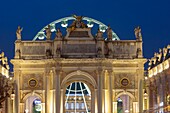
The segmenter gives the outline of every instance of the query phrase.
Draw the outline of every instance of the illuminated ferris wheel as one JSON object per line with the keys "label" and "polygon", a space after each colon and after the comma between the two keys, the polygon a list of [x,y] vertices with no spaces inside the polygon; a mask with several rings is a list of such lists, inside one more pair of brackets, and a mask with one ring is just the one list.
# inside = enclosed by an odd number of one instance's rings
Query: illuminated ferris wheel
{"label": "illuminated ferris wheel", "polygon": [[[74,20],[75,20],[75,18],[70,16],[71,17],[67,17],[56,20],[47,25],[37,33],[33,40],[33,41],[38,40],[36,39],[42,40],[46,38],[45,32],[46,28],[48,28],[49,25],[50,27],[50,29],[52,33],[56,31],[56,25],[59,24],[60,24],[62,28],[67,28],[68,26],[69,21]],[[109,27],[107,26],[101,22],[91,18],[87,17],[83,17],[83,18],[82,20],[86,22],[88,27],[88,28],[92,28],[94,25],[94,24],[98,25],[99,30],[103,32],[103,33],[107,31],[105,30]],[[112,33],[112,40],[120,40],[119,38],[113,30]]]}
{"label": "illuminated ferris wheel", "polygon": [[73,112],[76,113],[81,111],[83,113],[91,113],[91,92],[87,85],[85,83],[81,82],[75,82],[71,83],[66,89],[66,93],[65,94],[66,96],[65,101],[65,105],[66,113],[68,112],[66,111],[71,111],[69,112],[68,113],[72,112],[71,113]]}

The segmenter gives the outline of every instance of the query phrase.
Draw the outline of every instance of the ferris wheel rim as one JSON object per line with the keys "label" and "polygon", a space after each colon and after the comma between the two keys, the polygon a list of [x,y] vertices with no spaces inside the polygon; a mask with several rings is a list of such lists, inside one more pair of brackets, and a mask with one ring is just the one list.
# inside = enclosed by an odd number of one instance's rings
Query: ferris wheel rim
{"label": "ferris wheel rim", "polygon": [[[44,27],[37,33],[33,39],[34,42],[38,37],[39,33],[44,33],[45,29],[49,26],[47,25],[51,25],[55,24],[53,25],[60,23],[65,20],[66,21],[71,20],[75,20],[75,18],[70,16],[71,17],[66,17],[58,19],[48,24]],[[101,22],[95,19],[87,17],[83,17],[83,20],[89,21],[93,21],[92,22],[99,25],[100,27],[100,25],[106,28],[107,30],[108,26]],[[112,29],[112,33],[115,39],[120,40],[119,38],[113,30]]]}

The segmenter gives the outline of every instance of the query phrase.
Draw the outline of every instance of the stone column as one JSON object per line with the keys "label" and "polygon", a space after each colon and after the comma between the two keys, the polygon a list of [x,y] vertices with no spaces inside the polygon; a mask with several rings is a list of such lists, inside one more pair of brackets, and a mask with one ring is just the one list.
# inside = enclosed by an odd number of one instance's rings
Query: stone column
{"label": "stone column", "polygon": [[98,95],[97,94],[98,90],[96,88],[95,91],[95,113],[98,113]]}
{"label": "stone column", "polygon": [[139,112],[138,109],[138,102],[133,102],[133,113],[138,113]]}
{"label": "stone column", "polygon": [[55,70],[55,75],[56,73],[55,77],[54,81],[55,80],[54,82],[55,86],[55,102],[56,104],[55,103],[56,107],[55,105],[56,113],[62,113],[60,111],[61,101],[60,92],[61,94],[60,85],[60,70]]}
{"label": "stone column", "polygon": [[109,113],[113,113],[113,105],[112,101],[113,103],[112,96],[112,70],[108,70],[108,95],[109,99],[108,97],[109,101],[108,99],[109,105],[108,103],[109,107],[108,105],[109,110],[108,111]]}
{"label": "stone column", "polygon": [[8,96],[5,101],[5,113],[11,113],[11,107],[10,98]]}
{"label": "stone column", "polygon": [[14,99],[10,102],[12,102],[12,113],[15,113],[15,106],[14,102],[15,104],[15,99]]}
{"label": "stone column", "polygon": [[95,113],[95,89],[91,91],[91,112],[94,113]]}
{"label": "stone column", "polygon": [[65,113],[64,109],[65,110],[64,106],[65,107],[64,103],[65,105],[65,97],[64,90],[63,89],[59,90],[61,91],[60,100],[60,113]]}
{"label": "stone column", "polygon": [[117,102],[113,102],[113,113],[117,113]]}
{"label": "stone column", "polygon": [[45,103],[41,103],[42,105],[42,112],[40,113],[45,113]]}
{"label": "stone column", "polygon": [[54,72],[52,69],[50,72],[50,99],[49,97],[50,101],[50,112],[55,113],[54,108],[55,108],[54,104],[55,104],[54,91],[55,87],[54,89],[54,81],[53,83],[54,77]]}
{"label": "stone column", "polygon": [[14,106],[15,110],[14,108],[15,112],[16,113],[20,113],[20,104],[19,106],[20,102],[20,80],[21,72],[17,70],[14,69],[14,76],[15,74],[14,79],[15,81],[14,82],[15,96],[16,94],[14,101],[15,99],[14,103],[15,101],[15,108]]}
{"label": "stone column", "polygon": [[45,79],[46,77],[45,82],[46,85],[45,86],[45,113],[50,113],[50,73],[48,72],[45,73]]}
{"label": "stone column", "polygon": [[98,113],[104,113],[104,94],[105,90],[103,89],[104,87],[103,88],[104,81],[103,83],[104,79],[103,71],[104,70],[100,69],[98,71]]}
{"label": "stone column", "polygon": [[[25,109],[24,108],[24,103],[20,103],[20,113],[24,113]],[[29,102],[29,104],[30,104],[30,103]]]}
{"label": "stone column", "polygon": [[139,104],[139,113],[142,113],[143,111],[143,80],[139,79],[139,85],[138,89],[139,87],[138,91],[138,95],[139,99],[138,98],[139,102],[138,100]]}

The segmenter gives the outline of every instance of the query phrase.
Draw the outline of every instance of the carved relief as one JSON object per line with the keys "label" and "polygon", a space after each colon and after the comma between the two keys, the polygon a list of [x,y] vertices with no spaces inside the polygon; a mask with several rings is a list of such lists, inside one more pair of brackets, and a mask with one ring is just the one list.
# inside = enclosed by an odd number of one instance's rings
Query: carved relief
{"label": "carved relief", "polygon": [[43,89],[43,79],[42,74],[27,74],[23,75],[23,89],[27,90],[28,89],[32,88],[33,89]]}
{"label": "carved relief", "polygon": [[134,88],[135,86],[135,79],[134,74],[128,73],[123,73],[121,74],[115,74],[115,87],[118,88]]}

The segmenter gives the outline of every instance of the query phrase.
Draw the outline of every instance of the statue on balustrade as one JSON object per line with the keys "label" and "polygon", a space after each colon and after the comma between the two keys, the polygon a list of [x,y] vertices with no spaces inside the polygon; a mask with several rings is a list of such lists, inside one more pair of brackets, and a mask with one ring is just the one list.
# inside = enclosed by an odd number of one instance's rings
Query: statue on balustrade
{"label": "statue on balustrade", "polygon": [[110,40],[111,42],[112,38],[112,30],[110,26],[111,25],[109,25],[106,31],[107,33],[108,40]]}
{"label": "statue on balustrade", "polygon": [[61,56],[61,49],[60,45],[58,45],[56,51],[56,56],[59,57]]}
{"label": "statue on balustrade", "polygon": [[141,28],[139,26],[134,29],[136,40],[141,41],[142,41]]}
{"label": "statue on balustrade", "polygon": [[46,29],[46,36],[47,40],[50,40],[51,36],[51,32],[50,25],[48,25],[48,27]]}
{"label": "statue on balustrade", "polygon": [[62,38],[62,33],[59,28],[58,30],[57,28],[56,36],[55,40],[57,38]]}
{"label": "statue on balustrade", "polygon": [[16,32],[16,34],[17,40],[21,40],[21,33],[23,29],[23,27],[22,29],[19,25]]}
{"label": "statue on balustrade", "polygon": [[102,30],[101,32],[99,28],[98,31],[96,35],[96,38],[99,39],[103,38],[103,33]]}

